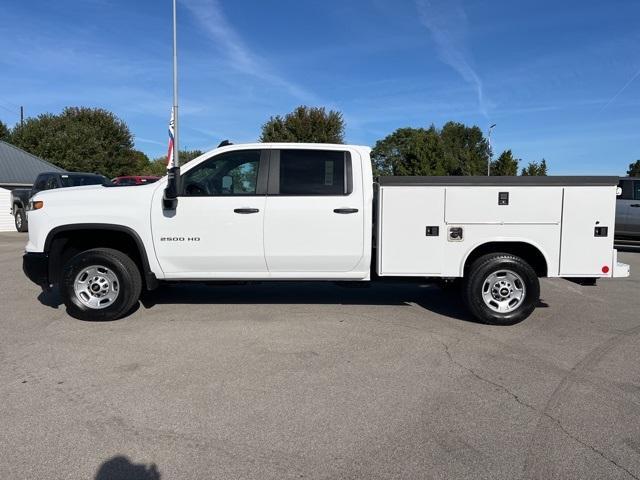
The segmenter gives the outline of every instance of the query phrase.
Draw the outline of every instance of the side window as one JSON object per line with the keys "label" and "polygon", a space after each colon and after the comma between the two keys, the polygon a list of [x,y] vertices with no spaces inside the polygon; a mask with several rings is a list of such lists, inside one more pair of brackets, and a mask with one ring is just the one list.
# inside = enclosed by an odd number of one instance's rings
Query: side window
{"label": "side window", "polygon": [[201,163],[184,174],[182,178],[184,196],[224,196],[255,195],[257,191],[261,150],[245,150],[229,152],[216,156]]}
{"label": "side window", "polygon": [[38,177],[33,187],[33,191],[36,192],[44,190],[46,187],[47,181],[49,177],[48,175],[44,175]]}
{"label": "side window", "polygon": [[629,200],[633,199],[633,182],[629,180],[621,180],[618,186],[621,190],[621,194],[617,198],[620,200]]}
{"label": "side window", "polygon": [[52,176],[49,177],[46,183],[45,188],[47,190],[54,189],[58,187],[57,181],[56,177],[52,175]]}
{"label": "side window", "polygon": [[636,200],[640,200],[640,181],[634,181],[634,199]]}
{"label": "side window", "polygon": [[348,152],[336,151],[308,150],[282,149],[280,153],[279,168],[279,195],[345,195],[350,193],[350,158]]}

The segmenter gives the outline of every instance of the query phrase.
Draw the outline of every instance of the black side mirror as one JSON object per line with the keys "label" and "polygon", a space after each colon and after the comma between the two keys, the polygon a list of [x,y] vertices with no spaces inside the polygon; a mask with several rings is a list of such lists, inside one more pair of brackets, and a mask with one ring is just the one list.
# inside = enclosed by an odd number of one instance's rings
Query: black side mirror
{"label": "black side mirror", "polygon": [[179,192],[180,192],[180,167],[174,167],[168,170],[168,178],[167,185],[164,192],[163,199],[163,208],[167,210],[174,210],[177,208]]}

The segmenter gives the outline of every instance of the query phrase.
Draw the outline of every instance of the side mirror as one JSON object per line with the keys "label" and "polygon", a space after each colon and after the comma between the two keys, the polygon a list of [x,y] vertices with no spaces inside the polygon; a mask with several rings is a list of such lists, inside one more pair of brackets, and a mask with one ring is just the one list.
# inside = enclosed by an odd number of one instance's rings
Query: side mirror
{"label": "side mirror", "polygon": [[618,186],[616,192],[616,196],[618,196],[618,197],[622,195],[622,187]]}
{"label": "side mirror", "polygon": [[174,167],[170,169],[169,168],[167,176],[168,176],[167,185],[164,192],[163,199],[163,208],[167,210],[174,210],[177,208],[178,200],[178,195],[180,191],[180,167]]}

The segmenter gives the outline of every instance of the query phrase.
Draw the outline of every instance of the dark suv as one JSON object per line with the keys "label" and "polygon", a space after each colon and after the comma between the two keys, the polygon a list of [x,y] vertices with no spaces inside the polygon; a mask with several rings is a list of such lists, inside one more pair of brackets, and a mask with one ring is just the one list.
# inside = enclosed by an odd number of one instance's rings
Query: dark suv
{"label": "dark suv", "polygon": [[628,177],[620,179],[619,188],[619,193],[616,204],[616,220],[615,239],[618,244],[640,245],[640,177]]}
{"label": "dark suv", "polygon": [[110,184],[107,178],[99,174],[75,172],[62,173],[56,172],[48,172],[39,174],[31,189],[16,189],[11,192],[11,196],[12,214],[14,215],[16,230],[20,232],[26,232],[28,229],[26,212],[30,198],[40,191],[61,188],[89,185],[106,185]]}

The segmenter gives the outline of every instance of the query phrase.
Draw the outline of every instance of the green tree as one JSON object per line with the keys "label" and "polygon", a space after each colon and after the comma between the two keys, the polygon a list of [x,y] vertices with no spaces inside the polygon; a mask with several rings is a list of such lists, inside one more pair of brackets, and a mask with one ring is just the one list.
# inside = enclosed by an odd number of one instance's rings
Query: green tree
{"label": "green tree", "polygon": [[[166,173],[167,158],[165,154],[164,156],[157,157],[149,162],[144,171],[145,174],[149,175],[164,176]],[[194,150],[179,150],[179,161],[182,166],[194,159],[203,154],[204,152],[195,148]]]}
{"label": "green tree", "polygon": [[479,127],[469,127],[460,123],[448,122],[440,131],[433,125],[427,129],[423,128],[400,128],[388,136],[378,141],[372,151],[372,158],[375,175],[481,175],[486,173],[487,163],[489,159],[489,147]]}
{"label": "green tree", "polygon": [[67,107],[58,115],[48,113],[25,120],[24,125],[16,125],[11,135],[13,144],[33,154],[46,159],[58,166],[71,171],[99,172],[111,178],[122,175],[137,174],[141,157],[133,148],[133,137],[126,123],[107,110],[98,108],[76,107]]}
{"label": "green tree", "polygon": [[519,159],[514,158],[511,149],[503,151],[503,152],[496,161],[492,162],[490,171],[491,175],[498,176],[516,176],[518,173],[518,169]]}
{"label": "green tree", "polygon": [[373,165],[374,175],[442,175],[446,174],[443,161],[443,145],[438,130],[433,126],[428,129],[418,128],[400,128],[385,138],[376,142],[371,154]]}
{"label": "green tree", "polygon": [[262,127],[262,132],[260,138],[260,142],[297,142],[320,143],[344,143],[344,135],[345,125],[341,112],[331,110],[327,113],[324,107],[310,107],[302,105],[298,107],[292,112],[282,116],[271,117]]}
{"label": "green tree", "polygon": [[1,120],[0,122],[0,140],[8,142],[10,142],[10,131],[6,124],[4,124]]}
{"label": "green tree", "polygon": [[636,160],[635,162],[630,164],[627,173],[628,176],[635,177],[640,177],[640,160]]}
{"label": "green tree", "polygon": [[543,160],[539,163],[535,162],[530,162],[526,167],[522,169],[521,174],[523,176],[547,176],[547,164],[545,159],[541,159]]}

